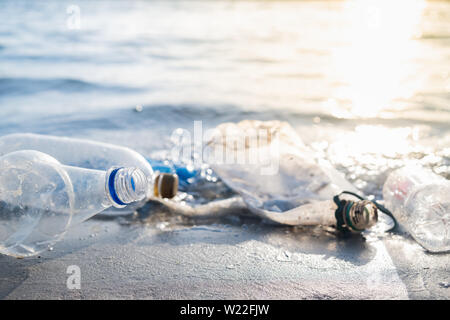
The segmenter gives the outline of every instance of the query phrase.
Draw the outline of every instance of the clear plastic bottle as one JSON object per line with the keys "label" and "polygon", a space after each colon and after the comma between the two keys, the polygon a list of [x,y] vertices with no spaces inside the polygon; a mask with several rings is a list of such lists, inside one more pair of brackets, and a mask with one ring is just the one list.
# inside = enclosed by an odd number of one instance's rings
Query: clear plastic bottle
{"label": "clear plastic bottle", "polygon": [[[313,151],[305,145],[292,127],[287,122],[271,121],[244,120],[238,123],[223,123],[214,129],[204,149],[204,158],[217,175],[233,190],[242,196],[242,202],[251,212],[275,222],[290,225],[337,225],[335,213],[337,207],[333,200],[334,196],[339,194],[343,191],[349,191],[359,195],[358,190],[345,179],[345,177],[324,160],[317,159]],[[373,204],[360,201],[355,197],[346,195],[342,199],[353,201],[354,205],[349,205],[344,218],[347,225],[354,231],[359,231],[370,228],[378,221],[377,210]]]}
{"label": "clear plastic bottle", "polygon": [[132,149],[124,147],[106,143],[82,139],[27,133],[19,133],[7,135],[0,137],[0,156],[14,151],[25,150],[36,150],[47,154],[53,157],[63,164],[66,165],[99,170],[106,170],[114,166],[136,167],[142,170],[147,177],[152,177],[153,173],[152,167],[144,157]]}
{"label": "clear plastic bottle", "polygon": [[31,256],[39,253],[60,240],[69,226],[79,223],[112,206],[121,208],[129,204],[143,199],[147,195],[149,185],[146,176],[139,168],[125,167],[112,167],[108,171],[88,169],[78,167],[63,165],[54,158],[44,153],[32,150],[25,150],[10,153],[0,157],[0,253],[20,257]]}
{"label": "clear plastic bottle", "polygon": [[[63,164],[66,165],[99,170],[107,170],[111,167],[115,166],[139,168],[147,177],[150,185],[146,198],[141,202],[119,209],[114,208],[106,211],[109,213],[125,213],[134,211],[144,205],[145,201],[150,198],[155,196],[153,184],[157,175],[152,168],[151,164],[139,153],[129,148],[106,143],[89,140],[38,134],[26,133],[19,133],[7,135],[0,137],[0,156],[14,151],[23,150],[36,150],[47,154],[53,157]],[[167,174],[162,171],[160,182],[156,188],[162,188],[158,194],[159,197],[170,198],[176,193],[178,184],[178,179],[171,174]]]}
{"label": "clear plastic bottle", "polygon": [[442,252],[450,250],[450,181],[432,172],[431,170],[415,166],[409,166],[393,171],[388,177],[383,188],[383,195],[386,207],[391,210],[401,226],[409,232],[414,239],[427,250],[433,252]]}

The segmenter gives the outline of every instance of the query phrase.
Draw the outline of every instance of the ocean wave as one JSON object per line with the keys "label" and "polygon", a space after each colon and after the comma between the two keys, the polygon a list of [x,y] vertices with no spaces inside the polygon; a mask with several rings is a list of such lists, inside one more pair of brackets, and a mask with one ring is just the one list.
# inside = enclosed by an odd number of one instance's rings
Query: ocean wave
{"label": "ocean wave", "polygon": [[64,78],[62,79],[51,79],[17,78],[0,78],[0,96],[17,95],[28,95],[48,91],[57,91],[65,93],[99,91],[112,91],[116,92],[139,91],[140,89],[136,88],[113,85],[98,84],[77,79]]}
{"label": "ocean wave", "polygon": [[[294,125],[308,127],[313,126],[318,117],[323,124],[337,125],[341,129],[347,128],[353,130],[355,123],[355,119],[338,118],[328,114],[302,112],[294,110],[247,110],[237,105],[211,105],[189,104],[151,104],[145,105],[138,111],[132,106],[123,108],[103,110],[99,109],[95,111],[48,115],[38,118],[35,114],[28,119],[23,119],[15,124],[16,130],[20,131],[25,129],[43,133],[54,134],[74,133],[87,130],[122,130],[126,131],[146,129],[159,130],[173,130],[180,127],[189,129],[193,129],[194,121],[201,121],[204,129],[214,127],[223,122],[237,122],[243,119],[258,120],[271,120],[275,119],[288,122]],[[358,119],[358,125],[383,125],[388,127],[407,126],[412,124],[429,126],[437,130],[445,131],[448,126],[448,118],[440,114],[430,120],[419,113],[416,117],[414,112],[410,111],[397,118],[376,118]],[[1,131],[10,131],[14,126],[6,127],[12,119],[0,121]]]}
{"label": "ocean wave", "polygon": [[82,56],[68,55],[36,54],[20,54],[14,53],[16,54],[2,54],[1,60],[6,62],[9,61],[16,61],[25,62],[29,61],[36,62],[61,63],[70,62],[70,63],[79,62],[88,62],[95,61],[94,59]]}

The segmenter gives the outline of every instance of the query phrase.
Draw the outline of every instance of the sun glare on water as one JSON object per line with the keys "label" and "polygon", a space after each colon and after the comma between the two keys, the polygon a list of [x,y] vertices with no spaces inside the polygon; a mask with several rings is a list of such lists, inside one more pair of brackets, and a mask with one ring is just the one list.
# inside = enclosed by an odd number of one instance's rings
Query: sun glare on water
{"label": "sun glare on water", "polygon": [[[410,77],[419,71],[413,61],[420,49],[414,38],[420,35],[419,23],[426,4],[425,0],[401,0],[397,1],[381,0],[357,0],[347,2],[344,8],[344,15],[349,20],[348,29],[342,31],[346,33],[346,42],[344,46],[338,47],[333,51],[333,63],[338,81],[333,99],[328,102],[334,116],[347,118],[358,117],[373,117],[380,116],[389,117],[389,110],[397,110],[401,108],[401,104],[392,103],[396,100],[407,99],[421,86],[417,81],[407,81]],[[339,109],[337,107],[335,99],[339,102]]]}

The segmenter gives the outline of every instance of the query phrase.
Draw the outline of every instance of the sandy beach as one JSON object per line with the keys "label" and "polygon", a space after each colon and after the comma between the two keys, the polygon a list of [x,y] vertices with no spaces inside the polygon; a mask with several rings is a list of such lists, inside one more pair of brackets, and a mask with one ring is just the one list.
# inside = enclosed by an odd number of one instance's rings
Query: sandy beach
{"label": "sandy beach", "polygon": [[[2,272],[0,280],[0,298],[6,299],[346,299],[449,299],[448,277],[449,254],[427,254],[414,240],[398,236],[388,236],[382,239],[364,239],[360,237],[344,240],[316,228],[276,227],[262,223],[257,219],[230,217],[220,222],[191,224],[181,223],[173,215],[161,213],[151,218],[142,213],[140,217],[127,217],[120,220],[94,219],[89,220],[67,234],[66,240],[37,258],[17,259],[4,256],[0,257]],[[66,270],[69,265],[78,265],[82,271],[82,290],[67,290],[66,283],[67,275]]]}

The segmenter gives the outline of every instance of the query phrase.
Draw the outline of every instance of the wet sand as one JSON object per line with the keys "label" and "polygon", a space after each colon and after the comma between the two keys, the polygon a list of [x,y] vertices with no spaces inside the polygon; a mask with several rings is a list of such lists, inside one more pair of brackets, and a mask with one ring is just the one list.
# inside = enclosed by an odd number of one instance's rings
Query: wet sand
{"label": "wet sand", "polygon": [[[339,238],[332,232],[319,228],[299,228],[269,225],[256,218],[230,216],[220,221],[182,221],[180,217],[164,213],[142,214],[120,218],[97,218],[89,220],[69,231],[64,241],[56,245],[53,250],[42,253],[39,257],[22,259],[0,256],[2,271],[0,275],[0,298],[5,299],[409,299],[450,299],[449,277],[447,267],[450,262],[450,254],[428,254],[412,240],[397,235],[371,239],[358,236],[347,239]],[[79,265],[81,273],[81,290],[69,290],[66,285],[67,268],[72,265]]]}

